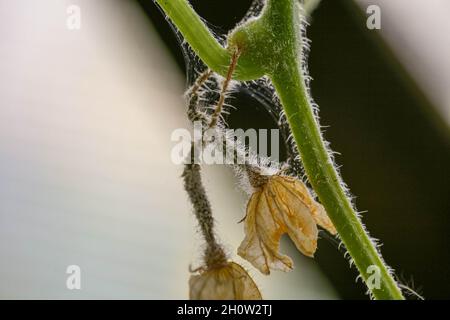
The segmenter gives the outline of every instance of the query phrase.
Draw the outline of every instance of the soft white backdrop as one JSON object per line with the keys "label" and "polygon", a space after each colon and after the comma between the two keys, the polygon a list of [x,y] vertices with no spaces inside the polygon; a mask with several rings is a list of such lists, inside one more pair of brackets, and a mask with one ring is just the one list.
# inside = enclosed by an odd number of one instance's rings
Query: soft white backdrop
{"label": "soft white backdrop", "polygon": [[374,4],[379,6],[381,10],[381,35],[405,67],[426,93],[428,97],[444,120],[450,125],[450,19],[450,1],[446,0],[357,0],[364,12],[368,6]]}

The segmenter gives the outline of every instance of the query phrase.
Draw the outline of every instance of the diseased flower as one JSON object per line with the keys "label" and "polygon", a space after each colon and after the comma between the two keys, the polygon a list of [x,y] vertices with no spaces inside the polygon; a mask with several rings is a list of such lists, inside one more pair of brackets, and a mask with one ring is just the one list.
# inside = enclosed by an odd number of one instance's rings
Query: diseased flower
{"label": "diseased flower", "polygon": [[293,263],[290,257],[279,253],[279,245],[281,236],[286,232],[298,249],[306,256],[313,257],[317,247],[318,230],[316,223],[332,234],[336,234],[336,229],[327,215],[324,207],[313,199],[306,186],[298,179],[292,177],[280,175],[272,175],[263,179],[249,200],[245,220],[245,238],[238,249],[238,254],[251,263],[264,274],[269,274],[271,269],[275,270],[290,271],[293,267]]}
{"label": "diseased flower", "polygon": [[200,270],[200,274],[191,276],[189,282],[190,291],[189,295],[191,300],[262,300],[261,294],[256,284],[247,272],[238,264],[233,262],[229,262],[225,265],[204,270]]}

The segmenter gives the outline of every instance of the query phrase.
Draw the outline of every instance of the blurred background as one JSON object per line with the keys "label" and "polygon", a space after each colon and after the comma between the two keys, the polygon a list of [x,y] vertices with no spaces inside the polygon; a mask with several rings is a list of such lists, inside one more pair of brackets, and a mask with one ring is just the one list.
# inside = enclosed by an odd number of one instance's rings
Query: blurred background
{"label": "blurred background", "polygon": [[[202,243],[179,177],[183,168],[171,162],[171,133],[178,128],[189,128],[182,96],[186,86],[185,63],[177,38],[152,0],[75,0],[65,1],[0,0],[0,298],[75,299],[84,298],[187,299],[188,265],[198,266]],[[416,0],[323,0],[312,15],[308,35],[312,42],[309,64],[312,81],[312,93],[320,107],[321,124],[327,127],[325,135],[333,150],[340,153],[336,159],[344,179],[356,197],[356,203],[372,236],[381,239],[383,256],[404,284],[419,290],[427,298],[450,299],[450,218],[450,143],[448,127],[450,123],[450,19],[450,2],[443,0],[420,1]],[[218,223],[218,232],[231,257],[249,268],[266,299],[366,299],[364,286],[354,281],[357,275],[331,241],[321,239],[315,260],[297,254],[287,238],[281,249],[293,258],[297,268],[289,274],[276,272],[269,277],[262,276],[235,255],[235,251],[243,236],[242,225],[237,224],[244,214],[247,197],[237,190],[233,174],[227,168],[207,166],[205,170],[205,181]],[[217,32],[226,34],[244,15],[252,0],[192,0],[193,7]],[[230,116],[230,127],[270,128],[275,126],[257,101],[241,95],[233,102],[239,108]],[[370,3],[381,8],[381,30],[367,30],[365,10]],[[70,264],[81,267],[81,290],[68,290],[66,269]],[[68,28],[67,21],[74,11],[66,11],[73,5],[80,7],[80,29]]]}

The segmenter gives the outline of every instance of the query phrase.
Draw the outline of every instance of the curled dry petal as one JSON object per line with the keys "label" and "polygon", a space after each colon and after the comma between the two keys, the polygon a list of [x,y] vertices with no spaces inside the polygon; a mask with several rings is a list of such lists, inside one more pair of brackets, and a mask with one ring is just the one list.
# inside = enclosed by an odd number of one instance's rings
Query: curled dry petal
{"label": "curled dry petal", "polygon": [[238,263],[230,262],[223,266],[209,269],[202,271],[197,275],[192,275],[189,281],[190,293],[190,300],[261,300],[262,298],[259,289],[248,273]]}
{"label": "curled dry petal", "polygon": [[317,224],[324,228],[332,234],[337,233],[324,208],[312,198],[306,186],[298,179],[286,176],[274,175],[252,195],[248,204],[245,222],[245,237],[238,250],[239,255],[250,262],[264,274],[270,274],[270,269],[288,271],[292,269],[293,265],[291,258],[279,252],[280,237],[286,232],[297,247],[304,255],[312,257],[316,251],[318,234]]}

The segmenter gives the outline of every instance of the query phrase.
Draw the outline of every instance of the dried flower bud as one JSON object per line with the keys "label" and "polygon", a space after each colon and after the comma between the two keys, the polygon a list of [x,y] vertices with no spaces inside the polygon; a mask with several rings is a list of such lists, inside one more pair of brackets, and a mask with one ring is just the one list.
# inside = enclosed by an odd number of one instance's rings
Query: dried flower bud
{"label": "dried flower bud", "polygon": [[279,244],[282,234],[287,233],[297,247],[304,255],[312,257],[317,249],[318,230],[316,224],[320,225],[332,234],[336,233],[335,228],[326,213],[324,208],[312,198],[307,188],[300,180],[289,176],[275,175],[268,178],[266,183],[260,186],[250,199],[247,208],[247,213],[245,219],[245,237],[238,250],[239,255],[250,262],[264,274],[270,274],[270,269],[288,271],[294,266],[290,257],[279,253]]}
{"label": "dried flower bud", "polygon": [[190,293],[190,300],[258,300],[262,299],[261,295],[257,286],[248,273],[238,264],[233,262],[229,262],[225,265],[200,271],[199,275],[192,275],[189,281]]}

